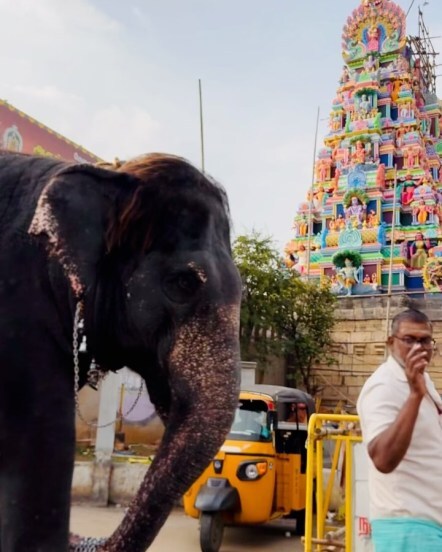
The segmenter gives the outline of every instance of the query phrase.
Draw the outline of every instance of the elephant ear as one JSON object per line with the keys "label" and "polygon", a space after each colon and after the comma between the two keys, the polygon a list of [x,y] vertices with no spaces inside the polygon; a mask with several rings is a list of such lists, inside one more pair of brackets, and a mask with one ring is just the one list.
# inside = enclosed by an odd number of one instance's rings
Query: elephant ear
{"label": "elephant ear", "polygon": [[65,167],[49,180],[39,197],[33,218],[29,228],[29,234],[45,238],[48,255],[55,259],[61,265],[75,295],[79,298],[95,277],[98,264],[105,253],[105,237],[110,218],[114,217],[121,197],[134,186],[134,179],[128,175],[87,165]]}

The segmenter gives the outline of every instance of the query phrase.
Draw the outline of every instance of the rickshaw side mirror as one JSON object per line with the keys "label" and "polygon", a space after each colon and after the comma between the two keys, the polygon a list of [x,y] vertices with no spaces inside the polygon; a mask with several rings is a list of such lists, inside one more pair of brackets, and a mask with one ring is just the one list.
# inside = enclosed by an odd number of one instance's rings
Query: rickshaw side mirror
{"label": "rickshaw side mirror", "polygon": [[276,411],[267,411],[267,416],[266,414],[267,420],[267,425],[268,429],[272,432],[276,429],[277,425],[278,416]]}

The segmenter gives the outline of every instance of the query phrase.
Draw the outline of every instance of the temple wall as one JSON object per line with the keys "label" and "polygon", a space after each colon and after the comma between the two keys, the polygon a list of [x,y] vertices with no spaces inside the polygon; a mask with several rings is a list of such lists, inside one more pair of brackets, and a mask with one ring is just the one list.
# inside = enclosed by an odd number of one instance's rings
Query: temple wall
{"label": "temple wall", "polygon": [[[336,363],[333,367],[319,366],[314,372],[314,383],[320,387],[321,407],[325,409],[335,408],[338,403],[348,411],[353,412],[360,389],[365,381],[385,358],[386,324],[388,308],[388,298],[383,296],[340,298],[336,312],[336,321],[333,337],[335,342],[334,355]],[[442,295],[435,295],[417,296],[413,299],[403,295],[392,296],[391,300],[389,321],[399,312],[413,306],[426,313],[434,325],[434,335],[439,349],[435,351],[429,372],[438,390],[442,393]]]}

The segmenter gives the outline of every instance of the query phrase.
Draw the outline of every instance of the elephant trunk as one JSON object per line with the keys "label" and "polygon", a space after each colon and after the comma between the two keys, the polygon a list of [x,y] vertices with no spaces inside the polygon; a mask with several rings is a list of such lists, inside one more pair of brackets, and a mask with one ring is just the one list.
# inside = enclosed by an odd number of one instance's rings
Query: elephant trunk
{"label": "elephant trunk", "polygon": [[221,307],[196,317],[180,328],[169,361],[169,377],[172,401],[166,429],[161,445],[147,474],[123,521],[106,543],[100,550],[108,552],[141,552],[146,550],[166,520],[173,506],[210,462],[223,442],[230,428],[238,401],[239,389],[239,342],[238,338],[239,310],[236,306]]}

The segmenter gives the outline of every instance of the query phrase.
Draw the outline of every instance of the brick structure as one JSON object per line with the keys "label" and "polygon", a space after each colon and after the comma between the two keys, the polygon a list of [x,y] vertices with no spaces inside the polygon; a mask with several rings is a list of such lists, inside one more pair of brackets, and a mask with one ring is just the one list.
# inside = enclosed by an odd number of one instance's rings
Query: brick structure
{"label": "brick structure", "polygon": [[[385,340],[388,334],[386,324],[388,313],[388,296],[374,296],[370,297],[358,297],[340,298],[336,312],[336,321],[333,337],[335,342],[334,355],[337,363],[332,367],[318,366],[314,372],[314,381],[320,387],[321,405],[323,409],[334,408],[339,404],[348,411],[354,412],[354,406],[360,390],[367,377],[383,362],[386,352]],[[391,298],[388,329],[389,332],[391,320],[397,313],[409,307],[417,308],[427,314],[434,325],[434,336],[438,345],[429,372],[437,388],[442,392],[442,295],[432,295],[411,297],[404,295],[396,295]]]}

